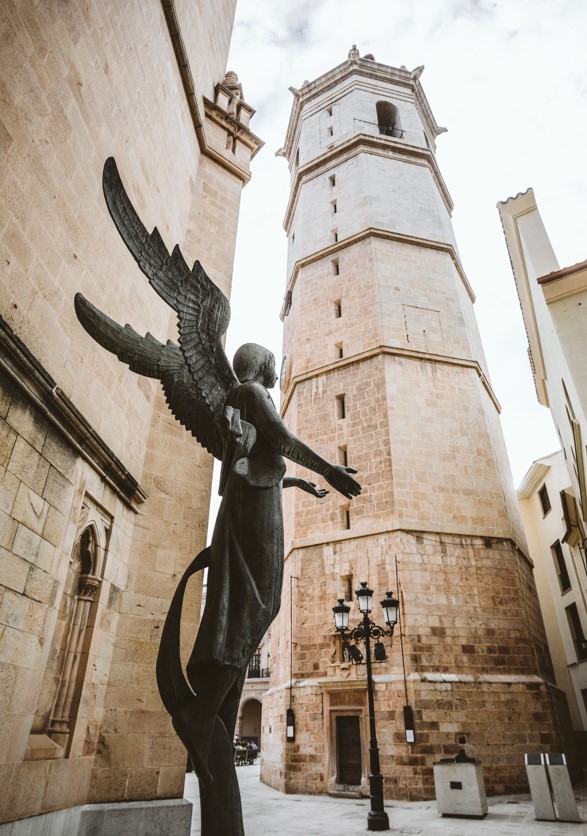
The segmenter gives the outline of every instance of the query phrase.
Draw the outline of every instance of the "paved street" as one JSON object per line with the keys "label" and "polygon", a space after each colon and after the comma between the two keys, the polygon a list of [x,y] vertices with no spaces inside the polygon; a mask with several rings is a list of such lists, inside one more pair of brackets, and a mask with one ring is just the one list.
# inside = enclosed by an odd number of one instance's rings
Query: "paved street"
{"label": "paved street", "polygon": [[[356,836],[367,832],[366,822],[369,805],[368,799],[342,799],[325,796],[283,795],[259,781],[259,765],[239,767],[238,772],[244,811],[246,836],[322,836],[326,834]],[[528,836],[587,836],[587,785],[575,793],[583,823],[539,822],[535,820],[529,795],[505,796],[488,799],[489,811],[485,819],[477,820],[443,818],[437,813],[435,801],[419,802],[385,802],[392,833],[428,836],[480,836],[521,834]],[[191,836],[200,836],[199,814],[198,785],[194,774],[189,772],[186,776],[185,797],[194,803]]]}

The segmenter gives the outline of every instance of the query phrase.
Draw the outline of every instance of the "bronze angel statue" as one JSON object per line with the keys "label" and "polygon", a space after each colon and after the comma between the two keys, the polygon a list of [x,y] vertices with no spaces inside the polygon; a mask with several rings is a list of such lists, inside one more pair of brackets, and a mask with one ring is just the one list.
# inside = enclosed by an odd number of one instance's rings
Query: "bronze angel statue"
{"label": "bronze angel statue", "polygon": [[[240,698],[249,661],[280,607],[284,554],[281,488],[298,487],[320,498],[328,492],[305,479],[285,476],[284,456],[322,476],[335,489],[349,499],[361,493],[352,468],[330,463],[289,432],[276,410],[268,391],[277,382],[274,354],[257,344],[245,344],[236,351],[232,368],[221,344],[231,316],[228,300],[206,274],[198,260],[190,270],[177,244],[170,255],[156,227],[150,234],[140,220],[125,191],[113,157],[104,165],[103,188],[109,210],[119,233],[153,288],[177,313],[179,343],[161,343],[149,333],[142,337],[128,325],[121,327],[77,293],[75,300],[76,313],[85,330],[101,345],[118,356],[133,372],[161,380],[167,403],[176,419],[221,463],[220,492],[222,499],[210,545],[187,568],[171,603],[162,636],[157,665],[158,687],[177,733],[188,751],[201,787],[202,834],[243,834],[242,818],[232,747]],[[179,626],[184,592],[189,576],[208,566],[207,600],[185,677],[179,656]]]}

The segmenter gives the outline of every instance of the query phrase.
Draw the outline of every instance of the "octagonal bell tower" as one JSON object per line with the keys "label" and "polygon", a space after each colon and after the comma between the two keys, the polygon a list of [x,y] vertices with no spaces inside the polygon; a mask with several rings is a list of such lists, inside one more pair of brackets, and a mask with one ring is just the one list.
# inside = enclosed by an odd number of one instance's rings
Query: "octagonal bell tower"
{"label": "octagonal bell tower", "polygon": [[[435,157],[435,141],[440,132],[420,83],[421,71],[384,65],[352,48],[347,61],[296,91],[283,154],[291,168],[291,191],[284,221],[289,243],[288,276],[283,310],[285,359],[282,380],[282,411],[288,427],[328,458],[357,468],[364,493],[350,504],[333,491],[321,502],[300,492],[286,491],[286,568],[282,610],[272,630],[272,686],[264,701],[262,779],[291,792],[367,792],[368,740],[365,670],[352,664],[333,628],[331,608],[341,596],[350,603],[360,581],[367,581],[381,598],[388,589],[400,592],[402,623],[384,662],[376,664],[376,700],[378,731],[387,798],[433,797],[432,763],[463,748],[483,761],[488,790],[502,793],[526,788],[523,752],[560,747],[553,708],[561,695],[551,687],[551,667],[499,421],[499,405],[490,383],[473,310],[474,294],[462,266],[451,226],[452,202]],[[286,709],[295,711],[295,741],[286,741]],[[413,734],[404,728],[404,706],[415,720]]]}

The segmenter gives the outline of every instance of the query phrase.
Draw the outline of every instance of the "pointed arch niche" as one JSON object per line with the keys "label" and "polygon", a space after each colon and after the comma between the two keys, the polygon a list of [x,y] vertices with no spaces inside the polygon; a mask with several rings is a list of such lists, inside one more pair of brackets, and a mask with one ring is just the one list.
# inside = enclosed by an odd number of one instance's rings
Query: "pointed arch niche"
{"label": "pointed arch niche", "polygon": [[[83,501],[73,548],[71,552],[63,587],[39,705],[34,722],[27,755],[29,759],[64,757],[88,754],[92,744],[94,723],[91,716],[79,716],[85,687],[91,682],[93,667],[92,659],[100,589],[105,567],[113,521],[87,494]],[[84,714],[92,714],[89,705]]]}

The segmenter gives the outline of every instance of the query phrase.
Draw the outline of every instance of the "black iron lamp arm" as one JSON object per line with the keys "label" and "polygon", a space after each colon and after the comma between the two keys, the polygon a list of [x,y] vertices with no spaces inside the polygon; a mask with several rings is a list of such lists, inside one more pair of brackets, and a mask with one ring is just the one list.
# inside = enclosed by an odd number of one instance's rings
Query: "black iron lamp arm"
{"label": "black iron lamp arm", "polygon": [[364,641],[367,636],[373,639],[378,640],[385,636],[392,637],[394,632],[393,628],[382,628],[369,619],[364,619],[362,623],[356,627],[350,630],[338,630],[342,639],[347,640],[349,639],[355,642]]}

